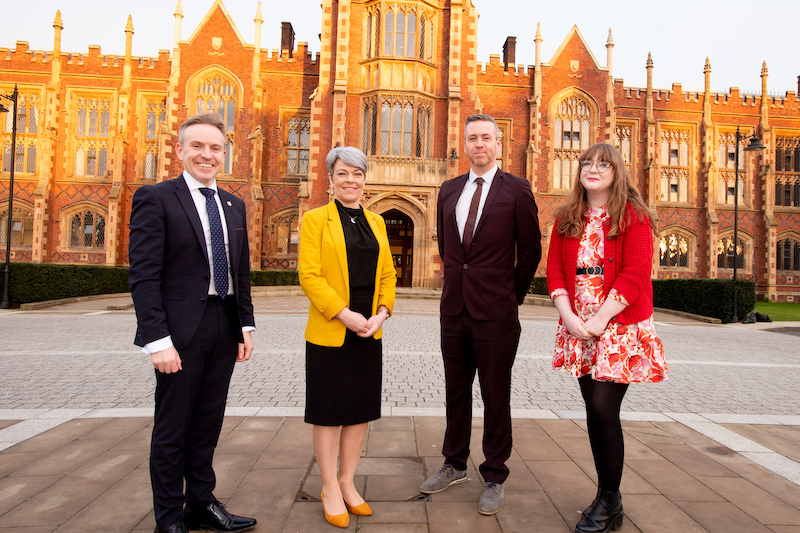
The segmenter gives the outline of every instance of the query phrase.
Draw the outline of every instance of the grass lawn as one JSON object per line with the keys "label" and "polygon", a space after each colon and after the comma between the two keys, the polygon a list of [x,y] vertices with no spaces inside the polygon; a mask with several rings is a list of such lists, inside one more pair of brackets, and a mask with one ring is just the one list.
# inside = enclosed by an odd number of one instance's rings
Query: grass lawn
{"label": "grass lawn", "polygon": [[783,303],[761,302],[756,302],[755,305],[754,311],[768,315],[772,321],[800,321],[800,303]]}

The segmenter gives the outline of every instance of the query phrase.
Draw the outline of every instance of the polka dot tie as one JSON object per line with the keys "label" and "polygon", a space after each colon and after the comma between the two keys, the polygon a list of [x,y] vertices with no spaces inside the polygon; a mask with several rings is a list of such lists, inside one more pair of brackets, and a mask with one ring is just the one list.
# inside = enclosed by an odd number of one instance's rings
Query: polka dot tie
{"label": "polka dot tie", "polygon": [[199,188],[200,192],[206,197],[206,206],[209,222],[211,238],[211,244],[213,259],[213,264],[214,286],[219,296],[224,299],[228,292],[228,262],[225,249],[224,236],[221,220],[217,203],[215,199],[215,190],[208,188]]}

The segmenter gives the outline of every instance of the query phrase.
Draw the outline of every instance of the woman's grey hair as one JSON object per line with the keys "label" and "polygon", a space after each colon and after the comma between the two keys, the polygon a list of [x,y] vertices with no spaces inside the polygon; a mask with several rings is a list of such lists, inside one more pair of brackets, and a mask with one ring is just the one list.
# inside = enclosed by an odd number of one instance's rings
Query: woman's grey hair
{"label": "woman's grey hair", "polygon": [[339,160],[348,165],[360,169],[366,176],[367,170],[367,157],[360,149],[353,147],[336,147],[329,152],[326,158],[327,169],[330,175],[332,175],[336,161]]}

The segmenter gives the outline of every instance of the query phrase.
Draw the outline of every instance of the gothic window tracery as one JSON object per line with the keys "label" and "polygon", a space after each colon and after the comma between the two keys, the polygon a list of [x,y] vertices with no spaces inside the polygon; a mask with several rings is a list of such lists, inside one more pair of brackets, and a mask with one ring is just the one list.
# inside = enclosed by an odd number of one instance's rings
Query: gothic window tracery
{"label": "gothic window tracery", "polygon": [[556,105],[553,126],[554,157],[553,162],[553,189],[571,189],[572,179],[578,174],[578,159],[581,153],[591,145],[591,112],[588,104],[580,95],[572,95],[563,99]]}
{"label": "gothic window tracery", "polygon": [[[718,204],[734,205],[734,201],[736,189],[736,157],[737,153],[736,132],[721,132],[718,137],[718,149],[717,166],[719,173],[717,200]],[[743,144],[740,140],[738,148],[739,166],[738,201],[740,204],[744,204],[745,192],[745,185],[744,181],[745,173]]]}
{"label": "gothic window tracery", "polygon": [[433,36],[435,21],[435,13],[416,3],[376,3],[366,7],[366,11],[364,23],[364,54],[367,59],[379,57],[416,58],[430,62],[433,62]]}
{"label": "gothic window tracery", "polygon": [[752,252],[752,244],[739,232],[738,244],[734,247],[733,232],[721,235],[717,242],[717,267],[721,270],[734,269],[734,261],[736,264],[736,268],[740,270],[747,270],[746,265],[750,264],[748,260]]}
{"label": "gothic window tracery", "polygon": [[[17,200],[15,200],[11,220],[11,246],[31,247],[33,239],[33,210],[29,207],[25,205],[19,205]],[[0,244],[5,245],[7,244],[9,218],[8,214],[8,203],[6,202],[4,206],[0,207]]]}
{"label": "gothic window tracery", "polygon": [[105,229],[106,219],[105,214],[93,209],[86,209],[71,213],[66,216],[68,247],[71,249],[100,250],[105,248]]}
{"label": "gothic window tracery", "polygon": [[227,129],[224,165],[223,174],[233,174],[234,137],[236,122],[236,113],[237,97],[235,85],[217,73],[202,80],[197,88],[196,102],[196,113],[208,113],[215,112],[220,116]]}
{"label": "gothic window tracery", "polygon": [[299,237],[299,219],[297,206],[276,213],[271,216],[270,224],[272,228],[273,241],[273,249],[276,255],[284,257],[288,256],[293,257],[297,257]]}
{"label": "gothic window tracery", "polygon": [[430,101],[411,96],[389,95],[378,95],[365,98],[362,102],[362,150],[368,155],[430,158],[432,150],[432,105]]}
{"label": "gothic window tracery", "polygon": [[159,148],[160,126],[166,119],[164,98],[149,98],[145,100],[145,125],[143,178],[151,180],[157,178],[159,158]]}
{"label": "gothic window tracery", "polygon": [[76,126],[75,133],[75,159],[74,172],[75,176],[98,177],[104,176],[107,170],[110,127],[111,97],[79,96],[77,100]]}
{"label": "gothic window tracery", "polygon": [[618,122],[615,128],[614,141],[614,145],[622,156],[624,162],[629,174],[634,175],[634,171],[632,167],[632,153],[634,142],[634,125]]}
{"label": "gothic window tracery", "polygon": [[775,205],[778,206],[800,208],[800,136],[777,136],[776,140],[775,175]]}
{"label": "gothic window tracery", "polygon": [[[37,151],[36,139],[39,129],[39,94],[19,91],[17,103],[17,121],[16,144],[14,168],[15,173],[36,173]],[[11,172],[11,141],[13,130],[13,113],[9,112],[0,115],[4,125],[0,139],[2,147],[2,172]]]}
{"label": "gothic window tracery", "polygon": [[779,239],[777,243],[776,257],[777,261],[777,270],[780,271],[795,274],[800,273],[800,241],[791,237]]}
{"label": "gothic window tracery", "polygon": [[665,202],[688,202],[688,198],[690,155],[690,131],[686,129],[670,128],[664,127],[661,131],[660,154],[661,179],[660,184],[660,201]]}
{"label": "gothic window tracery", "polygon": [[310,116],[294,116],[288,121],[287,144],[287,166],[286,173],[290,175],[308,175],[309,167],[310,127]]}
{"label": "gothic window tracery", "polygon": [[690,266],[690,261],[689,250],[692,243],[690,237],[679,232],[663,232],[659,240],[659,266],[663,268],[672,269],[684,269],[688,270]]}

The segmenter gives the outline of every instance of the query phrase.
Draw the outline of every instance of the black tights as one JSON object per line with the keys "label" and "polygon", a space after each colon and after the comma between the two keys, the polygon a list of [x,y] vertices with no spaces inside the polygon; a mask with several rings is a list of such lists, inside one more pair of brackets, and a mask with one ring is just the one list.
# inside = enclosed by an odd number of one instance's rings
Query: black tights
{"label": "black tights", "polygon": [[580,389],[586,405],[587,421],[587,427],[598,479],[598,486],[602,490],[615,492],[619,489],[622,474],[624,455],[624,445],[620,419],[620,409],[623,398],[628,388],[628,384],[598,381],[593,380],[589,374],[579,378]]}

